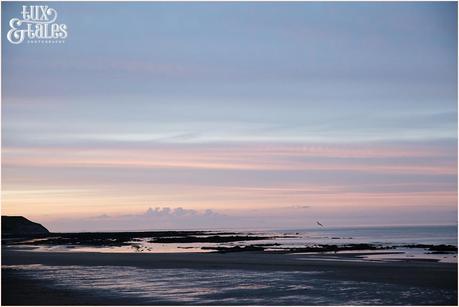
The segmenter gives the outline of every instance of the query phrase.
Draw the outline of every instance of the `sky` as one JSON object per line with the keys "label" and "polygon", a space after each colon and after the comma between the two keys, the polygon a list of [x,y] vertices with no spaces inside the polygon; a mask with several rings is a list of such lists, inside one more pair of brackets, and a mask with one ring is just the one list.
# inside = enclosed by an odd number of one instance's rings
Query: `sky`
{"label": "sky", "polygon": [[68,36],[62,44],[10,44],[6,38],[10,18],[20,17],[21,6],[29,3],[2,2],[2,215],[22,215],[42,223],[53,231],[219,228],[312,228],[317,220],[328,226],[457,224],[457,5],[453,2],[319,3],[49,3],[58,13],[57,22],[67,24]]}

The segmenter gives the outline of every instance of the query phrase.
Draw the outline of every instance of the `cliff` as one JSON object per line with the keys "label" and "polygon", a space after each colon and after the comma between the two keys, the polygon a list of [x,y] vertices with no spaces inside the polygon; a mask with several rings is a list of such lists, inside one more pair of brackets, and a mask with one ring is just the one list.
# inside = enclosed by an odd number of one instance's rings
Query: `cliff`
{"label": "cliff", "polygon": [[2,226],[1,224],[2,235],[20,235],[41,234],[45,234],[50,233],[45,227],[38,223],[33,222],[21,216],[2,216],[1,218]]}

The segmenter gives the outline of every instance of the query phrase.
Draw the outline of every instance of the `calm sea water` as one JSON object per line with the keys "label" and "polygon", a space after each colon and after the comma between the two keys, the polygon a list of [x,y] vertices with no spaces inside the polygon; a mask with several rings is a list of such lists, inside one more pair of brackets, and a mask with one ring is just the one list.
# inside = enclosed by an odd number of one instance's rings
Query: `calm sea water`
{"label": "calm sea water", "polygon": [[458,230],[457,225],[449,225],[445,226],[395,226],[373,227],[353,227],[331,228],[326,227],[313,229],[301,229],[285,230],[283,233],[293,234],[298,233],[311,242],[326,244],[335,243],[373,243],[396,244],[448,244],[457,246],[458,242]]}
{"label": "calm sea water", "polygon": [[[222,246],[229,247],[237,245],[264,244],[281,244],[276,249],[298,247],[303,247],[320,244],[345,244],[368,243],[390,246],[413,244],[445,244],[457,246],[458,242],[457,230],[457,226],[399,226],[395,227],[361,227],[329,228],[329,227],[309,229],[269,230],[261,230],[252,231],[248,230],[240,231],[241,235],[252,234],[272,237],[272,239],[252,241],[244,241],[224,243],[151,243],[149,238],[138,239],[132,246],[110,247],[96,247],[74,246],[70,249],[73,251],[88,252],[138,252],[161,253],[200,252],[208,252],[211,250],[203,250],[202,247],[213,247]],[[68,247],[64,246],[42,247],[39,250],[67,251]]]}

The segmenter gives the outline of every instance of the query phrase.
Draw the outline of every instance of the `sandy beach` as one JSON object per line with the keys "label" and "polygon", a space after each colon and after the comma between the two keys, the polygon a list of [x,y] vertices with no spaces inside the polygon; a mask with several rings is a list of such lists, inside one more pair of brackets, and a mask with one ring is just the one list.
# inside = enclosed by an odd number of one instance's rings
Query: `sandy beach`
{"label": "sandy beach", "polygon": [[[151,270],[164,269],[190,269],[203,271],[210,270],[233,270],[271,272],[281,271],[301,272],[318,271],[325,272],[318,277],[327,280],[396,285],[403,287],[418,287],[432,291],[445,291],[454,292],[457,287],[457,264],[422,261],[379,262],[360,261],[355,258],[353,254],[341,255],[338,260],[325,256],[321,258],[316,256],[296,254],[275,254],[244,252],[227,254],[207,253],[154,254],[142,253],[87,253],[65,252],[58,253],[46,252],[21,251],[4,248],[2,252],[2,261],[4,266],[39,264],[47,266],[58,266],[63,268],[71,266],[98,267],[102,266],[119,267],[133,267]],[[107,304],[111,305],[122,304],[142,304],[142,301],[109,298],[105,299],[103,295],[92,296],[69,290],[53,292],[59,295],[46,296],[46,291],[51,291],[47,284],[23,278],[10,269],[2,269],[2,303],[8,305],[31,304],[35,305],[78,304]],[[457,305],[457,291],[454,299],[446,299],[442,301],[442,305]],[[158,304],[167,304],[167,302],[158,302]],[[19,290],[22,295],[17,295]]]}

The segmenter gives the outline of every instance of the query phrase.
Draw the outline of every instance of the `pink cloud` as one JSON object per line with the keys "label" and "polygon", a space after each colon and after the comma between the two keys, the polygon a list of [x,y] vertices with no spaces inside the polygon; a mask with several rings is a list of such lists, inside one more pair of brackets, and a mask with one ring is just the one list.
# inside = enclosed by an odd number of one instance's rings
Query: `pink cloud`
{"label": "pink cloud", "polygon": [[9,165],[60,167],[121,168],[180,169],[246,170],[297,171],[335,171],[412,174],[444,174],[453,175],[457,173],[457,163],[450,151],[440,147],[416,146],[372,145],[309,145],[287,144],[266,145],[258,144],[198,145],[194,144],[168,145],[161,145],[150,148],[130,148],[122,147],[109,149],[101,148],[3,148],[4,164]]}

